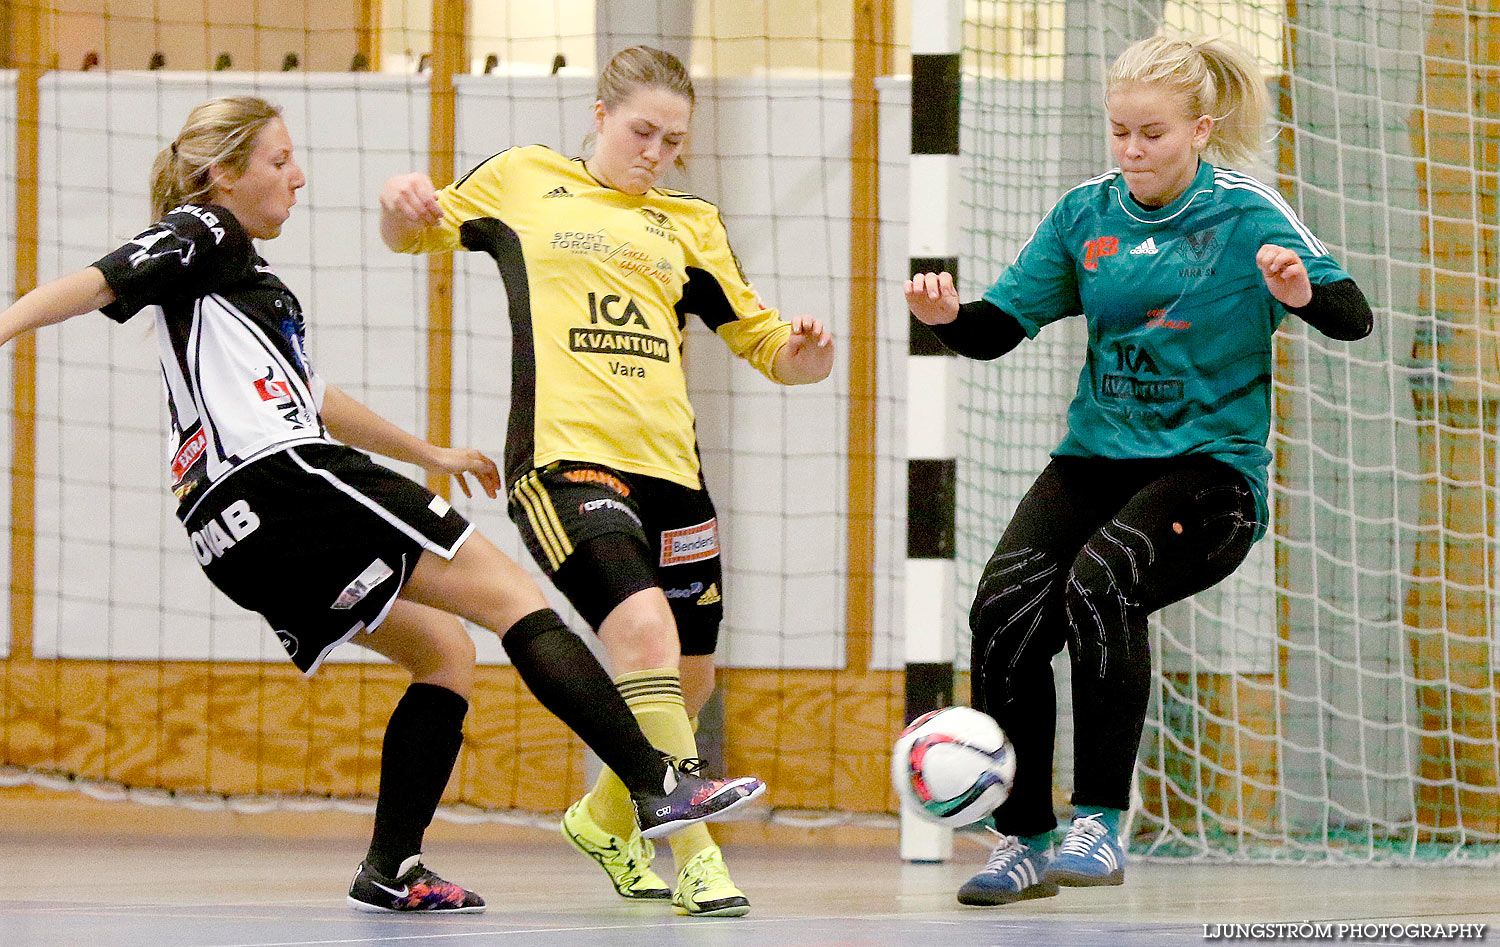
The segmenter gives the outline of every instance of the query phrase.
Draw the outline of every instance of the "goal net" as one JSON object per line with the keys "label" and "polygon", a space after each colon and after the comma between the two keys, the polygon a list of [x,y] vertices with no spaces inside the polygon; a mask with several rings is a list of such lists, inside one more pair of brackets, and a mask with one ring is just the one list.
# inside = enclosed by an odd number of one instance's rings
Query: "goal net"
{"label": "goal net", "polygon": [[[1332,341],[1289,317],[1275,339],[1270,530],[1238,572],[1218,587],[1160,612],[1152,621],[1153,695],[1135,783],[1132,848],[1147,854],[1297,860],[1456,860],[1500,857],[1500,741],[1497,737],[1494,448],[1500,396],[1495,325],[1500,7],[1490,2],[1094,2],[969,2],[964,27],[965,215],[964,298],[972,298],[1003,269],[1062,191],[1110,166],[1102,105],[1103,71],[1127,44],[1162,29],[1225,37],[1256,54],[1268,80],[1278,131],[1256,173],[1275,186],[1359,283],[1376,311],[1375,333],[1357,344]],[[1084,349],[1081,319],[1057,324],[996,363],[970,365],[962,413],[966,450],[960,461],[960,569],[974,579],[1016,504],[1059,440]],[[1058,783],[1068,786],[1073,760],[1064,726]],[[1057,662],[1066,694],[1066,657]]]}

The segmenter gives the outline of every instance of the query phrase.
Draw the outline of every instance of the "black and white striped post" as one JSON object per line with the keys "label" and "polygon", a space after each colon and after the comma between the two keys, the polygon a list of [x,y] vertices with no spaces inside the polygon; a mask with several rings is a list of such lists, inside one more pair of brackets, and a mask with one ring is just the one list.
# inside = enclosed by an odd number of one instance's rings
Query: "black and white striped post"
{"label": "black and white striped post", "polygon": [[[905,697],[907,721],[953,702],[955,534],[956,379],[954,358],[927,327],[911,316],[907,376],[907,555],[905,569]],[[909,246],[911,273],[946,271],[958,277],[957,186],[958,182],[961,22],[961,0],[913,0],[912,51]],[[900,850],[903,861],[942,862],[952,855],[952,832],[902,811]]]}

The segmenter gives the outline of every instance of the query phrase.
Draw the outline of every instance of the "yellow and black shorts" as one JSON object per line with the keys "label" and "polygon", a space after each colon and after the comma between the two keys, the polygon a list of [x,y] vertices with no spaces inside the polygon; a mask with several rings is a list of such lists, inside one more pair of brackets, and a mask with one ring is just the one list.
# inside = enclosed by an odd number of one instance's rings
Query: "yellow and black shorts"
{"label": "yellow and black shorts", "polygon": [[706,489],[690,489],[662,479],[624,473],[601,465],[560,461],[522,476],[509,491],[509,512],[531,554],[575,608],[596,629],[616,606],[643,588],[661,587],[672,609],[685,655],[713,654],[723,613],[722,570],[716,513]]}

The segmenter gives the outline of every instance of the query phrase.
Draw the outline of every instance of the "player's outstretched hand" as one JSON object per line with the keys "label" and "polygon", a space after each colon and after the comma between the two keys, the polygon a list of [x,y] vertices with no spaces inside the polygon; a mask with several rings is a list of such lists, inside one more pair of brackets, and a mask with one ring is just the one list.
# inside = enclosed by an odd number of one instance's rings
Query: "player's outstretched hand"
{"label": "player's outstretched hand", "polygon": [[428,175],[421,172],[412,172],[394,176],[388,179],[382,189],[379,198],[382,210],[424,227],[434,225],[442,219],[442,208],[436,197],[436,189]]}
{"label": "player's outstretched hand", "polygon": [[1256,263],[1262,274],[1266,285],[1271,294],[1285,306],[1294,307],[1306,306],[1312,300],[1312,289],[1308,273],[1299,255],[1292,250],[1273,244],[1265,244],[1258,249]]}
{"label": "player's outstretched hand", "polygon": [[501,487],[501,480],[496,463],[476,448],[436,448],[430,459],[422,464],[429,472],[453,475],[466,497],[472,497],[465,474],[472,474],[487,496],[496,499]]}
{"label": "player's outstretched hand", "polygon": [[796,384],[811,383],[823,380],[829,375],[833,364],[834,354],[832,335],[820,319],[805,315],[798,315],[790,320],[792,332],[783,351],[779,374],[783,380]]}
{"label": "player's outstretched hand", "polygon": [[958,295],[951,275],[947,272],[932,273],[917,273],[905,282],[904,289],[910,311],[921,322],[927,325],[939,325],[953,322],[957,317],[959,306]]}

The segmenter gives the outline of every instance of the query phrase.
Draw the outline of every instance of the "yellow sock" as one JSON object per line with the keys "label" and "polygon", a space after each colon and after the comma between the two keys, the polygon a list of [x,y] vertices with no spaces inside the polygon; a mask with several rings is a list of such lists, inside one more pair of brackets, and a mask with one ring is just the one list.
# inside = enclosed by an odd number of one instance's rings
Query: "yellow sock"
{"label": "yellow sock", "polygon": [[627,789],[611,769],[604,767],[599,774],[588,798],[588,809],[596,824],[611,834],[623,838],[629,837],[636,824],[636,813]]}
{"label": "yellow sock", "polygon": [[[675,864],[680,867],[690,858],[698,852],[715,844],[705,823],[700,823],[669,837],[673,852]],[[693,713],[688,719],[691,732],[695,737],[699,729],[699,716]],[[697,753],[696,740],[694,740],[694,755]]]}
{"label": "yellow sock", "polygon": [[[657,748],[677,758],[696,757],[697,750],[693,726],[686,712],[678,670],[670,668],[660,668],[625,673],[615,678],[615,683],[649,741]],[[597,823],[612,834],[623,836],[628,834],[634,823],[635,814],[628,791],[612,771],[604,768],[590,793],[590,811]],[[713,845],[712,837],[701,823],[668,836],[675,862],[679,866],[703,849]]]}

